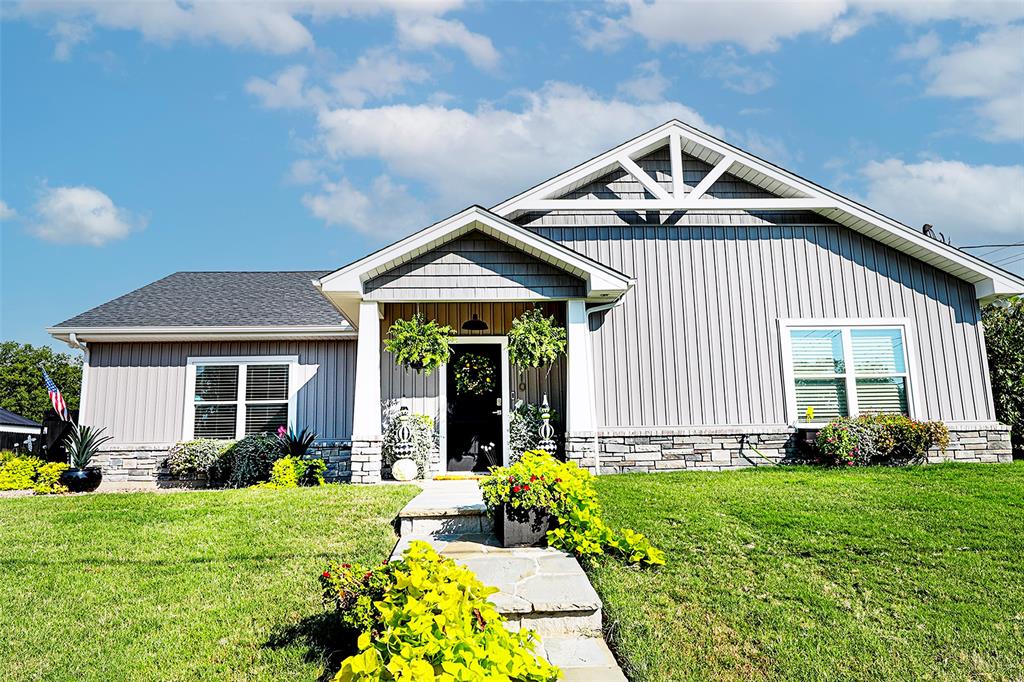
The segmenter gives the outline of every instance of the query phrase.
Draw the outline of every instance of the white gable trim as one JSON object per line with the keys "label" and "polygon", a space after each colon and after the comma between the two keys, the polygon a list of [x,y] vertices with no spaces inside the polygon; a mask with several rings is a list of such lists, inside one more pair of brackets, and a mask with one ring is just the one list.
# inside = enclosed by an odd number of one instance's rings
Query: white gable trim
{"label": "white gable trim", "polygon": [[[677,120],[673,120],[495,206],[492,212],[510,219],[529,211],[690,211],[711,212],[729,210],[768,211],[810,210],[975,285],[977,298],[984,300],[1000,296],[1024,293],[1024,280],[978,258],[922,234],[918,231]],[[618,168],[624,168],[653,195],[655,199],[562,199],[558,198]],[[654,182],[634,161],[638,158],[665,145],[669,145],[674,189],[670,194],[659,186],[656,192],[649,184]],[[715,180],[727,172],[778,196],[759,199],[715,199],[705,194]],[[703,181],[691,190],[684,185],[681,171],[682,153],[712,164],[713,169]]]}
{"label": "white gable trim", "polygon": [[362,298],[366,281],[434,249],[471,231],[477,230],[580,278],[587,284],[587,299],[599,301],[613,300],[632,287],[632,279],[557,243],[539,236],[531,231],[511,223],[478,206],[473,206],[447,219],[433,225],[313,282],[322,292],[345,312],[351,305],[351,301]]}

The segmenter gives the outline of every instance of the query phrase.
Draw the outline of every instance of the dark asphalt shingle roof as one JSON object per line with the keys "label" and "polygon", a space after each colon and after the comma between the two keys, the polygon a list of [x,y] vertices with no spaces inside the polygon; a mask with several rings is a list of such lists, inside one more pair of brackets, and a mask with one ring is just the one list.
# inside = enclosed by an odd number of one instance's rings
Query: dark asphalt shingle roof
{"label": "dark asphalt shingle roof", "polygon": [[42,425],[30,419],[4,409],[0,407],[0,426],[25,426],[38,427]]}
{"label": "dark asphalt shingle roof", "polygon": [[348,326],[342,315],[310,282],[331,271],[296,271],[291,272],[178,272],[73,317],[55,326],[60,328],[113,327],[224,327]]}

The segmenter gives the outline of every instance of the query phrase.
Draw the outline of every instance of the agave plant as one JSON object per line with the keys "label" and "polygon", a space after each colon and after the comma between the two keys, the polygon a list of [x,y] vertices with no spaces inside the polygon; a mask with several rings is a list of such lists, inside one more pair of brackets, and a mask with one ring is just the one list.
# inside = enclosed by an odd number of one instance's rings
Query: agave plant
{"label": "agave plant", "polygon": [[76,424],[64,440],[73,467],[79,469],[87,468],[103,443],[113,439],[113,437],[101,435],[105,429]]}
{"label": "agave plant", "polygon": [[316,437],[316,433],[309,431],[306,427],[297,433],[292,429],[286,430],[282,427],[279,431],[279,437],[281,441],[284,452],[289,455],[295,457],[304,457],[308,452]]}

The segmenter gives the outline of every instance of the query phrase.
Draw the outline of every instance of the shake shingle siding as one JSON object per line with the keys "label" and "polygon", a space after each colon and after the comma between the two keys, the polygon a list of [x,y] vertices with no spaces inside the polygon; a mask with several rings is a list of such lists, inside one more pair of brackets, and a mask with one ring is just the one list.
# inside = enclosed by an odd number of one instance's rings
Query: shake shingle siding
{"label": "shake shingle siding", "polygon": [[645,221],[638,215],[614,214],[524,216],[519,222],[544,235],[638,279],[620,307],[592,318],[599,423],[609,427],[700,425],[778,424],[786,422],[778,318],[910,318],[915,332],[916,363],[913,370],[923,389],[920,402],[927,418],[951,421],[987,421],[994,418],[988,399],[982,326],[973,286],[850,230],[811,215],[690,214],[663,215],[661,223]]}
{"label": "shake shingle siding", "polygon": [[534,257],[477,231],[462,236],[366,282],[363,288],[368,299],[382,301],[493,300],[539,300],[545,298],[571,298],[585,295],[585,285],[582,280]]}

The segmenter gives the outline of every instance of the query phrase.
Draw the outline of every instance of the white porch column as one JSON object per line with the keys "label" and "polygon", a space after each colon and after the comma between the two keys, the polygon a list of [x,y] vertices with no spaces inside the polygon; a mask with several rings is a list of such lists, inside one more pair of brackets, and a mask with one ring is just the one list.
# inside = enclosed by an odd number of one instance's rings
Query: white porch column
{"label": "white porch column", "polygon": [[354,395],[352,446],[351,462],[353,483],[374,483],[381,481],[381,392],[380,375],[381,349],[379,304],[372,301],[361,301],[359,311],[355,390]]}
{"label": "white porch column", "polygon": [[566,424],[567,444],[573,440],[591,436],[596,427],[596,423],[593,410],[593,370],[591,362],[591,343],[588,318],[585,300],[569,300],[567,304],[567,375]]}

